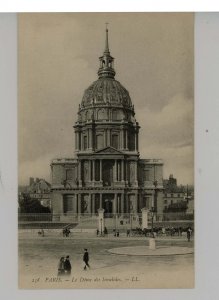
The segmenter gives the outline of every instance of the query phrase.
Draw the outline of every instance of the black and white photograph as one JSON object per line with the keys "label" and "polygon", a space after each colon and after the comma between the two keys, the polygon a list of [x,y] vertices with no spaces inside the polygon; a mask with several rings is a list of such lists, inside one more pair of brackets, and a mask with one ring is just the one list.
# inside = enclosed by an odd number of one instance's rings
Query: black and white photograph
{"label": "black and white photograph", "polygon": [[102,289],[133,289],[142,288],[189,289],[194,288],[195,225],[194,160],[194,13],[142,13],[22,13],[18,15],[18,236],[18,273],[20,289]]}

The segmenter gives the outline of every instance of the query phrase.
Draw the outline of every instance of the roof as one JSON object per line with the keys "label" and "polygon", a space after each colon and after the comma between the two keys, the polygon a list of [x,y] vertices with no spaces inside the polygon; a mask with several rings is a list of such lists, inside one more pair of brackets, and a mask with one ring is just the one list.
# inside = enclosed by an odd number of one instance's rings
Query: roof
{"label": "roof", "polygon": [[82,108],[87,107],[94,105],[100,105],[98,104],[121,106],[125,108],[133,109],[133,107],[129,93],[122,85],[120,82],[114,79],[106,77],[102,77],[104,78],[100,78],[94,82],[85,90],[82,101],[81,106]]}

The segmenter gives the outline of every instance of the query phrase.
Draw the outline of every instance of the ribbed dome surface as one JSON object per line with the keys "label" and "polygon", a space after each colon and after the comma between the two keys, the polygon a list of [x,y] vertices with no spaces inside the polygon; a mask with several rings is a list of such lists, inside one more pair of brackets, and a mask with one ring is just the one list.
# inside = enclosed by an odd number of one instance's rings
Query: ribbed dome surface
{"label": "ribbed dome surface", "polygon": [[87,107],[91,105],[100,104],[104,104],[103,105],[107,104],[114,105],[120,105],[127,108],[132,108],[132,104],[128,91],[116,80],[115,79],[106,77],[106,78],[103,77],[94,82],[85,90],[82,101],[82,107]]}

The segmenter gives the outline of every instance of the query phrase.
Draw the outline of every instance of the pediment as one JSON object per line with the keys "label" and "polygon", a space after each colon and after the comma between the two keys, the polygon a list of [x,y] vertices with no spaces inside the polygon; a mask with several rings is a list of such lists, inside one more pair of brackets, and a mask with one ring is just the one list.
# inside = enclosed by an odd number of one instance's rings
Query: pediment
{"label": "pediment", "polygon": [[101,149],[95,152],[95,153],[100,154],[123,154],[122,152],[112,147],[108,147]]}

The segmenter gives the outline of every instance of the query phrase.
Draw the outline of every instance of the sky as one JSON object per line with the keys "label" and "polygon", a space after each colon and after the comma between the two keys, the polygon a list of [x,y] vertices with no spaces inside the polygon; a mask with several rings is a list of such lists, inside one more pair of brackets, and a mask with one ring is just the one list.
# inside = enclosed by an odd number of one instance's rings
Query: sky
{"label": "sky", "polygon": [[194,184],[194,177],[194,133],[194,23],[193,13],[40,13],[19,15],[18,32],[18,87],[19,91],[18,112],[18,124],[19,184],[24,185],[29,183],[29,177],[39,177],[50,181],[50,162],[53,158],[64,157],[74,157],[74,136],[73,125],[77,118],[78,107],[81,102],[84,91],[96,78],[99,65],[98,58],[103,54],[105,38],[105,23],[108,22],[110,51],[115,60],[116,79],[128,90],[135,108],[136,118],[140,126],[139,144],[140,158],[161,158],[164,162],[163,178],[168,178],[171,173],[177,178],[179,184]]}

